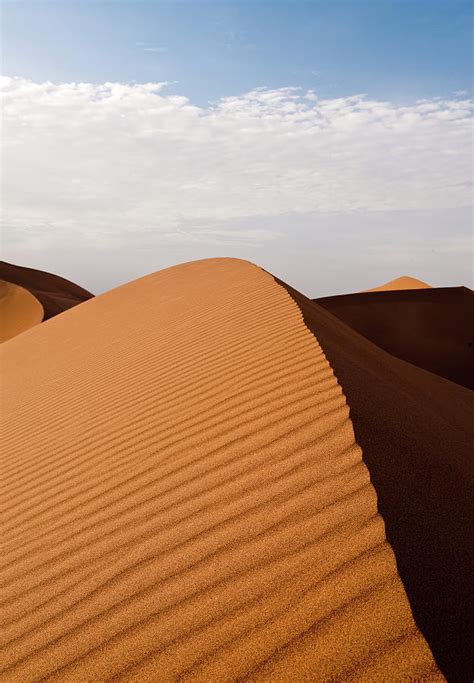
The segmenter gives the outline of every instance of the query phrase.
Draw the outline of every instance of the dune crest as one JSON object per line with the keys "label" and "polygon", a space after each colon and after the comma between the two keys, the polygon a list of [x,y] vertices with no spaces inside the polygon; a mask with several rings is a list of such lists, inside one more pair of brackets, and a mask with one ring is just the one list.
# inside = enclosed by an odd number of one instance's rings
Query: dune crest
{"label": "dune crest", "polygon": [[442,680],[426,642],[416,627],[377,506],[376,494],[355,438],[346,400],[322,349],[304,323],[298,306],[271,276],[249,263],[232,259],[210,259],[167,269],[99,296],[8,344],[4,355],[6,395],[2,465],[4,473],[1,500],[4,551],[0,568],[2,621],[0,667],[1,681],[65,680],[234,680],[246,677],[250,680]]}
{"label": "dune crest", "polygon": [[[365,338],[330,312],[284,283],[281,283],[299,306],[306,324],[320,342],[348,400],[353,427],[378,496],[378,508],[383,516],[387,535],[397,558],[397,565],[417,623],[425,636],[441,670],[449,681],[472,681],[474,672],[474,654],[471,643],[474,626],[474,612],[465,609],[472,597],[472,559],[474,555],[472,524],[474,511],[474,393],[466,388],[396,357]],[[438,299],[438,289],[404,292],[403,300],[425,298],[422,294]],[[352,295],[360,299],[389,299],[398,292]],[[434,329],[429,322],[425,330]]]}
{"label": "dune crest", "polygon": [[12,338],[30,328],[36,325],[42,321],[44,312],[41,303],[29,292],[24,288],[11,283],[4,280],[0,280],[0,343],[4,342]]}
{"label": "dune crest", "polygon": [[368,292],[383,291],[418,289],[427,289],[432,286],[416,278],[408,276],[401,276],[376,287],[364,291]]}

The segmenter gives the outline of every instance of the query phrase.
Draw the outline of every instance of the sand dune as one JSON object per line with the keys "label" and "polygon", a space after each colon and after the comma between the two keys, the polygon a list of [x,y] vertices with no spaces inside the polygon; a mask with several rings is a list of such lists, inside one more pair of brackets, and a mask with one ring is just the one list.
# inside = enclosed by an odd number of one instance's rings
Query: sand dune
{"label": "sand dune", "polygon": [[213,259],[168,269],[102,295],[16,339],[4,347],[5,384],[3,478],[1,501],[4,548],[0,571],[3,630],[0,668],[2,681],[192,680],[196,681],[265,680],[442,680],[427,643],[415,624],[377,505],[377,496],[353,430],[346,399],[315,336],[304,324],[299,306],[273,278],[252,264],[231,259]]}
{"label": "sand dune", "polygon": [[416,278],[408,276],[403,276],[387,282],[377,287],[366,290],[368,292],[385,291],[398,290],[425,289],[430,288],[430,285]]}
{"label": "sand dune", "polygon": [[65,279],[53,274],[30,268],[15,265],[0,261],[0,278],[25,288],[40,302],[44,310],[44,321],[76,305],[93,297],[92,293]]}
{"label": "sand dune", "polygon": [[387,537],[395,552],[398,568],[417,623],[428,641],[439,666],[450,681],[474,681],[474,654],[471,635],[474,631],[474,610],[470,609],[473,594],[472,569],[474,554],[474,536],[471,529],[474,509],[474,392],[395,357],[369,341],[323,308],[288,286],[284,285],[302,311],[306,324],[316,335],[346,395],[356,436],[378,497],[378,505],[386,526]]}
{"label": "sand dune", "polygon": [[320,298],[315,301],[365,337],[395,356],[469,388],[474,389],[474,293],[466,287],[451,288],[433,288],[413,290],[374,292]]}
{"label": "sand dune", "polygon": [[0,343],[10,339],[41,322],[43,318],[43,309],[41,304],[33,295],[23,288],[4,280],[0,280]]}

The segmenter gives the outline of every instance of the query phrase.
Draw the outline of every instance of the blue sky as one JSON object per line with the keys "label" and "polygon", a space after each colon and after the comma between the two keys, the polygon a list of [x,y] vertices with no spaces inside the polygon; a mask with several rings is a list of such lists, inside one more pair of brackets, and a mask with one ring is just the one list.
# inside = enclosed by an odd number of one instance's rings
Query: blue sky
{"label": "blue sky", "polygon": [[2,156],[3,250],[5,260],[59,273],[97,293],[141,275],[190,259],[229,255],[252,260],[313,297],[365,289],[407,273],[438,286],[473,285],[472,234],[472,4],[463,0],[326,0],[307,2],[270,0],[227,2],[61,0],[53,2],[13,0],[1,3],[3,133],[0,142]]}
{"label": "blue sky", "polygon": [[472,80],[470,46],[472,38],[471,2],[463,0],[314,0],[309,2],[268,0],[214,1],[128,1],[102,2],[98,0],[27,1],[14,0],[3,3],[3,73],[41,81],[179,81],[173,88],[199,104],[259,87],[299,86],[316,89],[322,97],[337,97],[360,93],[397,102],[447,95],[457,90],[470,89]]}

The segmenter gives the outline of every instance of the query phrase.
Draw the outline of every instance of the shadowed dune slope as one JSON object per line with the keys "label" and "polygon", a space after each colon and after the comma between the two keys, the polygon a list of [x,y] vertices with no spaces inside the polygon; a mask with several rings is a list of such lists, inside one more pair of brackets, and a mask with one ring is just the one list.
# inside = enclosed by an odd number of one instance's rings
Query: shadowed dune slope
{"label": "shadowed dune slope", "polygon": [[30,268],[14,265],[0,260],[0,278],[25,288],[40,302],[44,310],[44,321],[76,305],[93,297],[93,294],[73,283],[56,275]]}
{"label": "shadowed dune slope", "polygon": [[379,509],[385,521],[387,537],[395,553],[399,573],[402,579],[417,623],[427,640],[440,668],[450,681],[472,681],[474,677],[472,638],[474,627],[472,564],[474,556],[474,537],[471,530],[474,513],[474,394],[470,390],[394,357],[364,338],[326,310],[289,287],[284,285],[302,311],[306,324],[317,337],[346,395],[355,432],[378,497]]}
{"label": "shadowed dune slope", "polygon": [[383,284],[377,287],[366,290],[368,292],[400,290],[423,289],[430,289],[430,285],[416,278],[408,276],[402,276]]}
{"label": "shadowed dune slope", "polygon": [[321,298],[315,301],[365,337],[395,356],[469,388],[474,389],[474,294],[470,289],[462,287],[363,293]]}
{"label": "shadowed dune slope", "polygon": [[377,507],[377,499],[353,431],[345,398],[320,345],[304,324],[298,306],[271,276],[249,263],[231,259],[212,259],[168,269],[102,295],[5,345],[7,402],[4,408],[4,478],[1,498],[4,547],[0,571],[3,628],[1,634],[0,677],[2,681],[134,680],[321,680],[442,679],[427,645],[414,622]]}
{"label": "shadowed dune slope", "polygon": [[39,301],[29,292],[25,289],[9,282],[0,279],[0,343],[8,340],[41,322],[43,318],[43,309]]}

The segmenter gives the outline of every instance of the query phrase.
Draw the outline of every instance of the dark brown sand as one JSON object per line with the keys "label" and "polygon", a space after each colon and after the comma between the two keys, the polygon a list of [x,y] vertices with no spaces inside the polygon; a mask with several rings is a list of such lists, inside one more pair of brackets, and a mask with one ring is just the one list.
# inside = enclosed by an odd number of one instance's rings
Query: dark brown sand
{"label": "dark brown sand", "polygon": [[53,274],[30,268],[14,265],[0,260],[0,278],[25,288],[42,304],[44,311],[44,321],[76,305],[93,297],[91,293],[75,284],[63,278]]}
{"label": "dark brown sand", "polygon": [[39,301],[28,291],[22,287],[0,279],[0,344],[40,323],[43,318],[43,309]]}
{"label": "dark brown sand", "polygon": [[469,388],[474,389],[474,293],[466,287],[432,288],[396,291],[382,291],[321,298],[315,301],[355,330],[385,350],[399,358]]}
{"label": "dark brown sand", "polygon": [[1,614],[0,678],[4,681],[235,681],[442,680],[426,641],[415,624],[377,505],[377,497],[354,434],[345,397],[318,342],[304,324],[300,310],[285,289],[255,265],[232,259],[212,259],[165,270],[97,297],[5,344],[1,512],[3,552],[0,562]]}
{"label": "dark brown sand", "polygon": [[283,285],[299,305],[307,325],[317,337],[346,395],[356,436],[378,497],[378,507],[385,521],[388,539],[394,549],[398,568],[417,623],[428,642],[439,666],[450,681],[472,681],[474,677],[472,635],[474,631],[473,584],[472,571],[474,555],[474,392],[394,357],[364,338],[322,307],[287,286]]}

